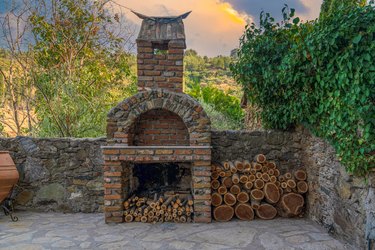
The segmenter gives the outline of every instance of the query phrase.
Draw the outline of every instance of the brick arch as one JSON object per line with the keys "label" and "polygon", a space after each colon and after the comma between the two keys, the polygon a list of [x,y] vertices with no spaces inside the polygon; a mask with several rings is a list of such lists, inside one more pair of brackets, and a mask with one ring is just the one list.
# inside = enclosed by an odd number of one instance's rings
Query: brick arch
{"label": "brick arch", "polygon": [[120,143],[131,144],[133,140],[132,136],[133,132],[132,129],[140,116],[148,111],[156,109],[160,109],[169,111],[177,115],[181,118],[188,130],[190,145],[199,146],[209,146],[211,142],[211,131],[210,120],[203,108],[199,103],[189,96],[183,93],[177,93],[162,89],[143,91],[121,102],[109,112],[107,122],[107,137],[115,142]]}

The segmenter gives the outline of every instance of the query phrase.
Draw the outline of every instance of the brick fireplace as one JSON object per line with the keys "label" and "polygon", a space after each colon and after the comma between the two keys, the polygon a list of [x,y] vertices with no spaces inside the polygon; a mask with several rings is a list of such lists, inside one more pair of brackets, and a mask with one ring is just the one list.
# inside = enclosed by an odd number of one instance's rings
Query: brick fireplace
{"label": "brick fireplace", "polygon": [[136,13],[143,21],[137,41],[138,93],[120,103],[109,112],[107,122],[107,145],[102,147],[104,160],[105,216],[105,221],[119,223],[124,222],[123,209],[123,203],[135,190],[132,184],[134,164],[141,164],[149,168],[153,168],[153,164],[170,163],[189,164],[191,176],[190,190],[194,201],[194,222],[211,222],[211,191],[210,187],[211,165],[211,139],[210,120],[200,104],[188,95],[183,93],[183,57],[186,46],[183,19],[187,17],[189,13],[176,17],[149,17]]}

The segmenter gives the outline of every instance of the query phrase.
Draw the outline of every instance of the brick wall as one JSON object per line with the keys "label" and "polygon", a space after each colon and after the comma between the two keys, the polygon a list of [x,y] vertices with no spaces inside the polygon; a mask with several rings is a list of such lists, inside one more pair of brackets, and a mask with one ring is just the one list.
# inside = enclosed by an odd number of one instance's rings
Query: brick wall
{"label": "brick wall", "polygon": [[[185,45],[184,41],[170,41],[169,43],[161,45],[146,41],[137,41],[138,50],[137,51],[138,79],[138,90],[142,91],[146,89],[154,89],[161,88],[176,92],[183,92],[183,58]],[[158,48],[164,47],[165,50],[158,50]],[[156,51],[162,52],[158,54]]]}
{"label": "brick wall", "polygon": [[177,115],[169,111],[160,109],[154,109],[142,114],[138,120],[135,125],[134,138],[133,145],[137,146],[152,145],[162,145],[166,146],[175,145],[189,145],[189,134],[187,129],[184,123],[181,118]]}

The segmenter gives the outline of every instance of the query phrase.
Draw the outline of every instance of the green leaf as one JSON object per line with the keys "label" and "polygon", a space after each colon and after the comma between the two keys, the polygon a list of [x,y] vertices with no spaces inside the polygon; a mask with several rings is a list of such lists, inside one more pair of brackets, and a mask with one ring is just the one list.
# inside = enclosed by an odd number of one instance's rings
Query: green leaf
{"label": "green leaf", "polygon": [[293,19],[293,23],[296,24],[298,24],[300,20],[300,19],[301,18],[297,17]]}
{"label": "green leaf", "polygon": [[358,44],[362,38],[362,35],[361,34],[357,35],[357,36],[353,38],[352,42],[355,44]]}

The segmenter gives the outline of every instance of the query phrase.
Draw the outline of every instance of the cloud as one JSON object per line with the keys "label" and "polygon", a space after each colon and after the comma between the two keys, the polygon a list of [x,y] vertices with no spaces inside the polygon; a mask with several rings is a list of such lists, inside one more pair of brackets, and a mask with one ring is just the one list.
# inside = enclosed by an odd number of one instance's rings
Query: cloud
{"label": "cloud", "polygon": [[[228,56],[232,49],[238,47],[240,38],[244,31],[245,26],[247,22],[258,22],[260,11],[270,12],[274,17],[280,20],[282,15],[281,10],[286,2],[290,7],[296,9],[297,15],[304,20],[316,18],[319,13],[320,5],[322,0],[222,0],[185,0],[181,1],[171,0],[113,0],[145,15],[154,16],[177,15],[193,10],[188,18],[184,20],[188,47],[196,50],[200,55],[215,56],[220,54]],[[132,22],[136,23],[139,29],[141,23],[140,19],[130,12],[126,12],[126,17]]]}

